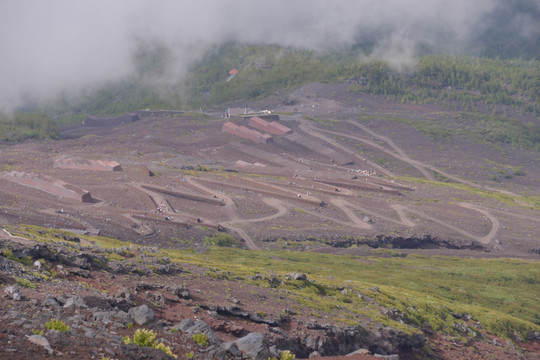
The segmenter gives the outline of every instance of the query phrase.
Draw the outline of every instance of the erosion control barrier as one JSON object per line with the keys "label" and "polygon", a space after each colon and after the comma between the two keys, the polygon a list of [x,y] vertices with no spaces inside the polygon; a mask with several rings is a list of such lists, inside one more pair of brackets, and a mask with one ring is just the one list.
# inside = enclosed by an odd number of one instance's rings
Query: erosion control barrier
{"label": "erosion control barrier", "polygon": [[293,133],[291,129],[277,122],[278,121],[269,122],[257,116],[249,118],[249,126],[262,131],[275,135],[281,135]]}
{"label": "erosion control barrier", "polygon": [[323,183],[352,190],[358,190],[374,192],[389,194],[398,196],[401,195],[400,191],[393,189],[388,189],[381,186],[372,185],[364,184],[356,182],[349,182],[345,180],[339,181],[320,179],[313,180],[315,181]]}
{"label": "erosion control barrier", "polygon": [[250,140],[256,143],[261,143],[265,144],[268,143],[273,142],[273,137],[266,133],[261,133],[255,130],[250,129],[244,126],[238,126],[230,122],[226,122],[222,128],[222,132],[226,132],[239,137]]}
{"label": "erosion control barrier", "polygon": [[186,199],[199,202],[202,202],[214,205],[220,205],[220,206],[224,205],[224,201],[222,199],[193,194],[181,192],[179,191],[171,190],[161,187],[153,185],[149,185],[143,184],[141,187],[148,190],[153,191],[172,196]]}
{"label": "erosion control barrier", "polygon": [[53,167],[56,168],[68,169],[79,170],[104,171],[122,171],[122,167],[119,163],[115,161],[93,160],[78,160],[71,158],[59,158],[54,161]]}
{"label": "erosion control barrier", "polygon": [[320,143],[311,137],[310,136],[297,133],[293,133],[285,137],[287,140],[302,146],[329,159],[332,163],[333,162],[338,165],[349,165],[354,164],[353,159],[346,155],[339,152],[332,148]]}
{"label": "erosion control barrier", "polygon": [[46,175],[40,174],[13,171],[0,175],[0,178],[17,184],[34,188],[59,197],[74,199],[83,202],[93,202],[90,192],[76,186]]}
{"label": "erosion control barrier", "polygon": [[237,177],[229,177],[228,181],[218,182],[214,180],[205,179],[201,179],[198,181],[224,185],[247,190],[268,195],[270,196],[283,198],[302,202],[317,206],[324,206],[324,202],[320,199],[314,196],[297,193],[269,184]]}
{"label": "erosion control barrier", "polygon": [[122,115],[113,117],[105,117],[89,116],[83,121],[83,125],[89,127],[96,127],[117,126],[122,124],[126,124],[140,120],[139,114],[135,113],[130,113]]}

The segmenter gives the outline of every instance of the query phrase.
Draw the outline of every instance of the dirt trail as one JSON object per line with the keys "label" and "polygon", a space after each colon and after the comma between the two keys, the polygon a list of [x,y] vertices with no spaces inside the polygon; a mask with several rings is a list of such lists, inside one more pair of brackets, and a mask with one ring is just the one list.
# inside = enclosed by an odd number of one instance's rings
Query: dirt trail
{"label": "dirt trail", "polygon": [[484,244],[491,242],[495,236],[500,226],[498,219],[487,211],[475,205],[464,202],[460,202],[459,205],[466,208],[474,210],[482,214],[487,217],[492,224],[492,228],[490,232],[485,236],[476,238],[478,241]]}
{"label": "dirt trail", "polygon": [[409,227],[413,227],[417,225],[414,222],[407,218],[405,211],[407,208],[402,205],[398,204],[394,204],[390,206],[398,215],[402,224]]}
{"label": "dirt trail", "polygon": [[[359,163],[361,162],[359,157],[352,151],[346,147],[341,145],[337,143],[332,139],[322,134],[317,130],[313,127],[309,125],[307,121],[303,119],[299,119],[300,124],[299,128],[305,132],[310,135],[318,138],[328,143],[333,147],[337,148],[346,153],[352,156],[357,159]],[[386,175],[392,177],[396,177],[393,173],[377,164],[374,163],[368,160],[366,160],[370,165],[375,168],[380,172]]]}
{"label": "dirt trail", "polygon": [[197,182],[194,177],[188,176],[184,177],[188,184],[197,189],[205,193],[207,193],[213,196],[218,196],[223,199],[227,213],[230,219],[229,221],[220,223],[220,225],[230,229],[238,233],[245,243],[247,248],[251,250],[258,250],[260,249],[251,238],[245,231],[234,224],[240,224],[244,221],[238,217],[236,210],[236,205],[234,201],[229,197],[215,191]]}
{"label": "dirt trail", "polygon": [[520,197],[521,195],[505,190],[481,185],[458,177],[448,173],[436,167],[412,159],[405,154],[403,150],[398,147],[393,141],[385,136],[376,133],[364,126],[356,123],[350,120],[348,122],[367,132],[374,137],[384,141],[394,149],[398,154],[392,152],[387,149],[383,150],[385,148],[380,145],[369,141],[362,138],[338,132],[333,132],[322,130],[323,131],[336,134],[337,135],[352,138],[356,140],[361,141],[369,145],[370,143],[377,148],[417,169],[423,173],[428,179],[433,180],[433,178],[430,173],[425,174],[425,169],[438,173],[454,181],[476,188],[481,188],[490,191],[496,192],[515,197]]}
{"label": "dirt trail", "polygon": [[10,240],[17,243],[25,245],[32,245],[37,243],[36,241],[22,237],[12,235],[10,232],[5,229],[2,228],[0,232],[0,239],[4,238],[2,239]]}
{"label": "dirt trail", "polygon": [[346,214],[349,219],[354,223],[356,227],[367,230],[372,229],[371,225],[366,223],[363,221],[352,211],[351,211],[349,207],[351,205],[345,200],[337,198],[335,198],[330,200],[330,202]]}
{"label": "dirt trail", "polygon": [[[483,236],[474,235],[463,229],[450,224],[442,220],[405,206],[398,204],[389,205],[396,213],[399,219],[391,218],[351,203],[345,199],[338,197],[333,197],[328,201],[334,206],[345,214],[349,221],[341,221],[336,218],[322,215],[309,209],[304,209],[308,214],[344,225],[349,226],[363,230],[372,230],[373,226],[363,221],[352,209],[358,210],[384,221],[390,222],[408,227],[413,227],[417,225],[407,217],[406,213],[411,213],[438,224],[458,233],[484,244],[490,243],[495,236],[500,226],[497,218],[482,208],[468,203],[459,203],[462,207],[477,211],[486,217],[492,224],[491,230],[487,235]],[[197,181],[197,179],[187,175],[185,179],[188,185],[204,193],[223,198],[224,203],[228,216],[229,220],[219,224],[234,231],[243,238],[248,249],[255,250],[260,249],[251,238],[240,226],[244,224],[258,222],[269,221],[286,215],[289,208],[282,200],[271,197],[265,197],[262,199],[265,204],[277,210],[275,214],[253,219],[243,219],[238,216],[235,202],[229,197],[220,192],[215,191]],[[402,160],[408,162],[415,162],[409,158],[398,153],[391,152]],[[165,199],[158,196],[156,200],[165,203]],[[278,188],[277,184],[272,186]],[[393,144],[393,148],[398,146]]]}
{"label": "dirt trail", "polygon": [[[3,228],[2,228],[0,232],[0,239],[6,239],[24,245],[33,245],[38,243],[38,241],[18,236],[16,236],[12,235],[9,231]],[[89,245],[87,246],[93,245],[93,243],[83,238],[80,239],[80,244],[85,245]]]}
{"label": "dirt trail", "polygon": [[406,218],[405,212],[416,214],[418,216],[436,223],[460,234],[477,241],[483,244],[487,244],[491,242],[495,236],[500,226],[498,219],[485,210],[475,205],[468,203],[458,203],[462,207],[477,211],[486,217],[492,224],[490,231],[487,235],[483,236],[474,235],[463,229],[450,224],[446,222],[434,217],[408,207],[396,204],[392,205],[392,207],[399,215],[404,225],[411,226],[416,226],[413,222]]}
{"label": "dirt trail", "polygon": [[354,208],[378,218],[386,221],[409,227],[414,227],[417,225],[406,216],[406,212],[413,213],[421,217],[429,220],[479,242],[483,244],[487,244],[491,242],[495,236],[500,226],[499,220],[481,207],[468,203],[459,203],[460,206],[479,212],[487,218],[492,224],[490,232],[484,236],[480,236],[472,234],[465,230],[450,224],[444,221],[424,213],[399,204],[394,204],[390,206],[398,215],[399,220],[393,219],[350,203],[343,199],[332,199],[331,203],[338,208],[343,211],[356,226],[367,230],[373,227],[358,218],[358,216],[349,208]]}
{"label": "dirt trail", "polygon": [[393,153],[382,146],[374,142],[370,141],[366,139],[357,139],[369,145],[373,146],[386,153],[402,161],[403,161],[417,169],[423,175],[430,180],[434,180],[433,176],[427,171],[425,167],[409,157],[409,156],[388,137],[378,134],[377,134],[370,129],[365,126],[361,125],[349,120],[348,123],[358,127],[373,137],[382,141],[388,144],[397,154]]}

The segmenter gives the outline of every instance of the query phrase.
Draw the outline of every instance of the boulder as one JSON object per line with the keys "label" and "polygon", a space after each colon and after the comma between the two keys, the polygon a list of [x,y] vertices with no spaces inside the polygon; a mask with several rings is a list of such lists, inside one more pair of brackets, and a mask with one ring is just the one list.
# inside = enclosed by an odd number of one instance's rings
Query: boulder
{"label": "boulder", "polygon": [[186,299],[186,300],[191,298],[191,294],[188,288],[183,285],[178,285],[180,286],[174,286],[169,288],[170,291],[179,298]]}
{"label": "boulder", "polygon": [[13,300],[17,301],[21,301],[22,300],[22,296],[20,292],[20,287],[16,284],[10,286],[5,288],[4,291],[7,294],[11,296]]}
{"label": "boulder", "polygon": [[85,303],[83,298],[78,296],[74,297],[72,297],[67,299],[63,307],[67,309],[68,308],[73,308],[71,307],[78,308],[87,308],[87,306]]}
{"label": "boulder", "polygon": [[235,342],[239,350],[250,358],[254,360],[267,360],[271,355],[267,341],[263,333],[251,333],[235,341]]}
{"label": "boulder", "polygon": [[136,324],[142,325],[146,324],[155,318],[155,314],[154,311],[145,304],[143,304],[143,305],[129,309],[128,313]]}
{"label": "boulder", "polygon": [[304,281],[308,279],[306,274],[296,273],[292,273],[291,275],[290,273],[290,278],[294,280],[302,280]]}
{"label": "boulder", "polygon": [[44,348],[48,351],[50,355],[52,355],[54,351],[51,347],[49,341],[44,336],[38,335],[28,335],[26,336],[28,340],[29,341],[42,347]]}
{"label": "boulder", "polygon": [[184,319],[179,323],[175,326],[173,328],[181,331],[191,336],[193,335],[202,333],[206,336],[209,344],[212,345],[219,345],[221,342],[216,334],[205,321],[199,320],[194,321],[190,319]]}
{"label": "boulder", "polygon": [[42,305],[44,306],[53,307],[59,307],[62,305],[54,298],[49,296],[44,300]]}
{"label": "boulder", "polygon": [[380,358],[388,360],[399,360],[399,355],[395,354],[389,355],[385,355],[375,354],[374,357]]}

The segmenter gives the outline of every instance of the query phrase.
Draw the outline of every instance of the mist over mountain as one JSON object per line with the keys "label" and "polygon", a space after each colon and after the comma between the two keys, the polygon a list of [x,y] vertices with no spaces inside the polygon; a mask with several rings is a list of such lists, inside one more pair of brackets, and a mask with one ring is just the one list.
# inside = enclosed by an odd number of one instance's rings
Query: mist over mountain
{"label": "mist over mountain", "polygon": [[156,84],[179,83],[184,77],[188,66],[202,57],[207,51],[227,42],[258,44],[276,44],[280,46],[321,51],[355,51],[360,59],[382,59],[397,67],[414,63],[414,56],[436,52],[512,57],[538,58],[540,53],[540,3],[534,0],[505,1],[501,0],[448,0],[434,2],[389,0],[377,1],[286,1],[208,0],[196,2],[188,1],[161,1],[157,3],[144,0],[107,2],[103,1],[76,2],[60,0],[46,2],[27,0],[0,2],[0,42],[3,47],[0,70],[0,109],[13,110],[25,100],[49,97],[61,91],[72,93],[140,71],[141,49],[158,48],[169,66],[143,74],[144,80]]}

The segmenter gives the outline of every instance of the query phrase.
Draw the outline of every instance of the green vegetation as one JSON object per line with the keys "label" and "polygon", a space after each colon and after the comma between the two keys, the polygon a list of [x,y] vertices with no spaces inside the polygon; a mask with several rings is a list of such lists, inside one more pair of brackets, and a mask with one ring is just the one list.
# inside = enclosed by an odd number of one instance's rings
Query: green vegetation
{"label": "green vegetation", "polygon": [[[19,141],[34,137],[57,138],[56,124],[81,122],[88,115],[111,115],[148,108],[204,108],[242,99],[254,99],[276,94],[309,82],[334,82],[351,81],[348,90],[355,97],[362,93],[384,95],[390,100],[416,104],[435,104],[451,111],[462,112],[461,116],[475,122],[473,135],[487,142],[502,143],[540,151],[540,128],[533,122],[519,122],[515,114],[540,117],[540,62],[535,60],[484,58],[450,55],[428,55],[417,58],[414,66],[398,71],[383,61],[374,60],[361,62],[357,59],[359,49],[341,52],[321,52],[280,47],[275,45],[246,45],[228,43],[210,51],[200,60],[191,64],[186,78],[174,80],[170,75],[176,65],[171,51],[162,44],[141,43],[134,53],[135,72],[123,79],[107,83],[93,90],[87,90],[80,96],[61,94],[53,101],[44,106],[29,103],[11,117],[0,116],[0,132],[6,141]],[[449,124],[420,122],[414,126],[434,138],[447,139],[458,131],[451,125],[460,119],[447,119]],[[227,82],[228,70],[237,68],[240,72]],[[460,129],[462,135],[471,129]],[[507,116],[509,109],[515,115]]]}
{"label": "green vegetation", "polygon": [[14,255],[11,249],[7,249],[2,252],[2,254],[3,256],[9,259],[28,266],[32,264],[33,263],[31,258],[29,257],[24,257],[20,258]]}
{"label": "green vegetation", "polygon": [[514,196],[497,191],[484,189],[460,183],[451,182],[447,179],[443,177],[437,181],[428,180],[423,178],[408,177],[402,176],[398,178],[405,181],[447,187],[455,189],[496,201],[512,206],[523,206],[524,203],[530,205],[533,209],[540,210],[540,196]]}
{"label": "green vegetation", "polygon": [[0,140],[11,142],[16,142],[36,138],[45,138],[58,139],[59,137],[56,122],[49,116],[40,112],[17,112],[10,116],[0,114]]}
{"label": "green vegetation", "polygon": [[[284,350],[280,355],[280,356],[279,360],[292,360],[296,359],[295,355],[288,350]],[[273,357],[272,357],[267,360],[278,360],[277,358]]]}
{"label": "green vegetation", "polygon": [[[107,237],[75,234],[71,232],[63,230],[46,228],[27,224],[20,224],[16,225],[6,225],[5,228],[12,234],[18,236],[29,238],[36,241],[45,242],[62,242],[69,245],[74,243],[65,239],[68,238],[77,237],[81,239],[81,243],[86,242],[97,245],[106,249],[127,246],[131,245],[131,243],[118,240],[113,238]],[[32,263],[27,263],[28,265]]]}
{"label": "green vegetation", "polygon": [[[537,295],[540,291],[540,262],[511,259],[467,259],[444,256],[403,255],[396,251],[374,251],[372,256],[333,255],[286,250],[272,251],[252,251],[223,247],[213,247],[203,253],[186,250],[164,249],[154,255],[158,257],[168,257],[172,263],[195,265],[231,281],[242,281],[258,287],[273,288],[280,296],[296,304],[292,310],[315,316],[327,316],[338,322],[354,326],[366,320],[397,328],[408,333],[416,333],[428,326],[435,331],[463,336],[455,327],[464,321],[456,318],[450,313],[469,315],[477,327],[475,331],[489,333],[509,339],[526,338],[531,331],[540,331],[540,302]],[[132,339],[124,341],[158,345],[150,333],[140,332]],[[383,309],[394,309],[401,315],[399,319],[389,317]],[[291,273],[307,273],[307,279],[295,280],[289,277]],[[112,248],[126,245],[110,238]],[[202,345],[204,336],[200,335],[192,340]],[[457,185],[450,183],[437,183],[446,186]],[[39,228],[34,228],[35,234],[39,234]]]}
{"label": "green vegetation", "polygon": [[[536,295],[540,290],[540,263],[532,261],[504,259],[465,259],[438,256],[428,257],[415,255],[390,257],[369,256],[365,257],[343,256],[287,251],[249,251],[221,248],[213,249],[201,256],[174,250],[166,250],[172,261],[189,262],[202,266],[214,268],[248,279],[257,274],[264,274],[282,279],[280,284],[259,277],[251,282],[255,285],[285,290],[283,294],[299,303],[298,311],[317,311],[332,314],[336,320],[352,325],[366,317],[411,333],[428,324],[435,330],[455,334],[454,324],[461,322],[448,313],[468,313],[480,325],[480,330],[513,339],[517,334],[524,338],[529,331],[540,331],[540,304]],[[381,313],[368,301],[363,300],[367,295],[382,306],[399,310],[406,321],[402,323],[391,319]],[[287,280],[285,276],[293,272],[308,273],[308,280]],[[345,296],[340,290],[345,287],[349,290]],[[379,291],[371,290],[375,285]]]}
{"label": "green vegetation", "polygon": [[52,319],[44,324],[47,329],[54,330],[62,332],[68,332],[70,329],[68,325],[64,322],[63,321],[52,318]]}
{"label": "green vegetation", "polygon": [[44,334],[45,333],[41,330],[37,329],[32,329],[31,331],[33,335],[38,335],[43,336]]}
{"label": "green vegetation", "polygon": [[16,282],[21,286],[28,288],[36,288],[37,286],[29,280],[22,278],[16,278]]}
{"label": "green vegetation", "polygon": [[203,333],[193,334],[192,338],[196,343],[204,347],[208,346],[208,340],[207,336]]}
{"label": "green vegetation", "polygon": [[173,354],[169,346],[168,346],[163,343],[158,342],[156,339],[157,334],[152,330],[142,329],[137,329],[135,333],[132,338],[128,337],[130,336],[122,337],[123,342],[126,344],[135,344],[142,347],[148,347],[159,350],[167,354],[177,358],[177,355]]}
{"label": "green vegetation", "polygon": [[240,244],[238,240],[231,235],[221,232],[219,232],[214,235],[205,237],[204,240],[205,245],[211,246],[226,247],[240,247]]}

